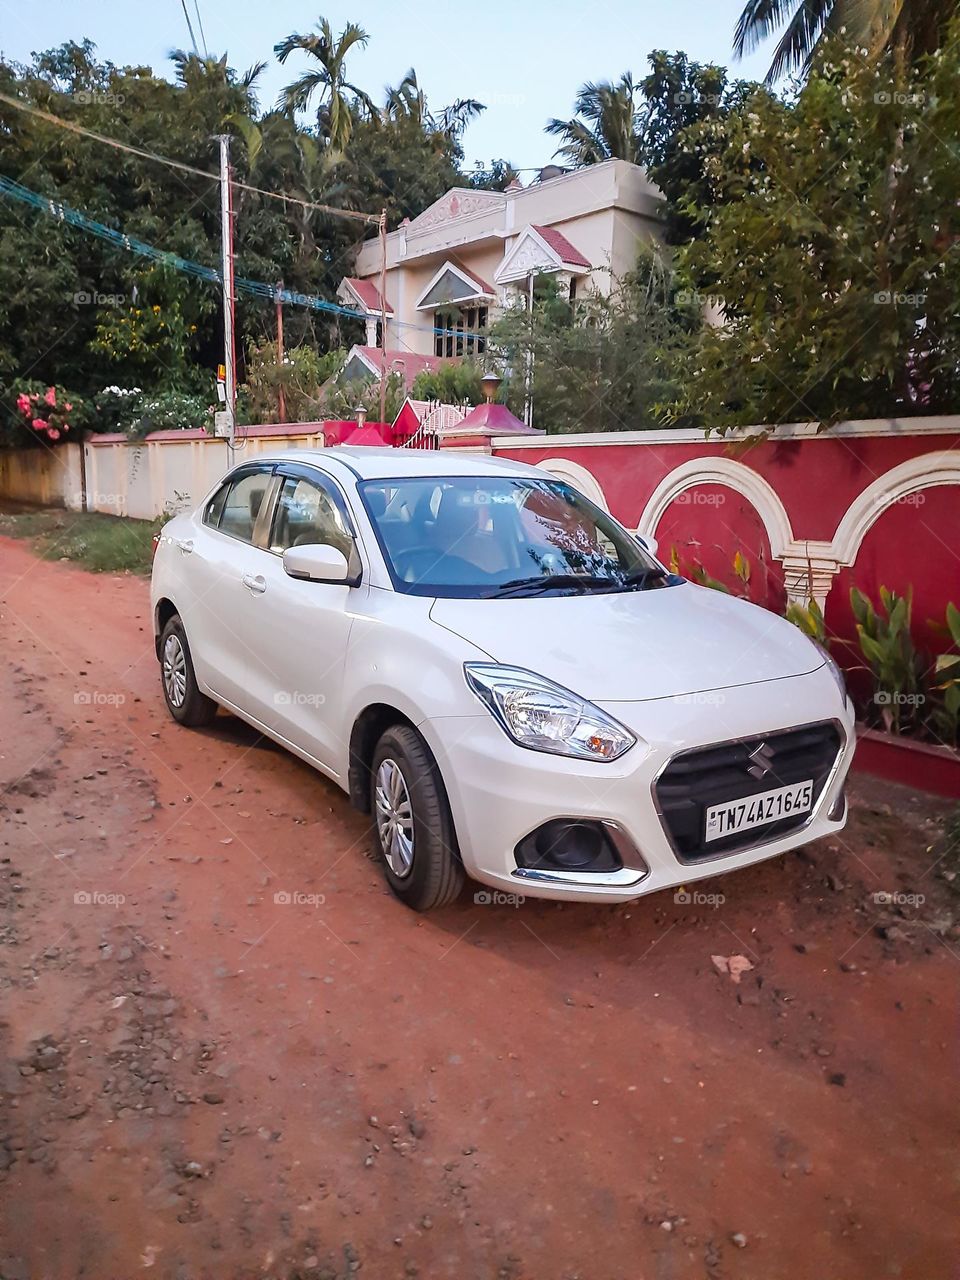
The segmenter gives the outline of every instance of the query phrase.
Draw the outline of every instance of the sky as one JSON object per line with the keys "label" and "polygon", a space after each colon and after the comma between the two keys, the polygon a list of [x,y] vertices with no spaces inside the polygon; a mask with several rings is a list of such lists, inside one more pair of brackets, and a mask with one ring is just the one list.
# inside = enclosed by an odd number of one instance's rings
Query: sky
{"label": "sky", "polygon": [[[379,101],[387,84],[396,84],[413,65],[435,112],[458,97],[478,98],[488,109],[470,125],[463,139],[468,162],[504,158],[523,168],[547,164],[557,143],[542,132],[548,117],[570,118],[577,89],[585,80],[616,79],[626,69],[638,77],[646,71],[646,56],[652,49],[683,50],[696,60],[730,64],[733,29],[744,0],[677,0],[654,4],[647,0],[484,0],[480,5],[421,0],[314,1],[185,0],[198,43],[202,46],[194,5],[198,5],[206,46],[212,55],[227,52],[231,65],[243,69],[262,59],[269,64],[259,83],[261,105],[271,105],[283,87],[306,63],[297,57],[280,68],[272,54],[273,45],[293,31],[309,32],[322,12],[337,31],[350,19],[367,29],[371,41],[348,61],[349,77]],[[118,64],[150,64],[157,73],[170,75],[170,49],[192,47],[181,0],[0,0],[0,54],[16,62],[70,39],[91,38],[103,58]],[[738,76],[762,78],[773,50],[768,46],[736,66]]]}

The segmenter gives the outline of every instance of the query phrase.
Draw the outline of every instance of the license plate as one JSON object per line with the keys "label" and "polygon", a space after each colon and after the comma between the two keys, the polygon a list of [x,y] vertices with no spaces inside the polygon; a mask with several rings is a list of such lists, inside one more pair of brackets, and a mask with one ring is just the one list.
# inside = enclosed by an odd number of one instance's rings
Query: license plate
{"label": "license plate", "polygon": [[807,812],[813,807],[813,780],[782,787],[726,803],[707,807],[705,818],[705,843],[791,816]]}

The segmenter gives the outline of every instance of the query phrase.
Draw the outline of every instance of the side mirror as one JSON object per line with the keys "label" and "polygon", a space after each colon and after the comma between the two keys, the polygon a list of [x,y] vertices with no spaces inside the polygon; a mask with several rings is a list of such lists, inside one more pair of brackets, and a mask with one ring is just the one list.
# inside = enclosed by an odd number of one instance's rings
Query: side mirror
{"label": "side mirror", "polygon": [[297,579],[327,583],[346,583],[349,576],[348,562],[342,551],[330,544],[310,543],[289,548],[283,552],[283,568],[288,575]]}
{"label": "side mirror", "polygon": [[652,555],[656,556],[658,545],[658,540],[652,535],[641,534],[637,531],[635,538],[642,548]]}

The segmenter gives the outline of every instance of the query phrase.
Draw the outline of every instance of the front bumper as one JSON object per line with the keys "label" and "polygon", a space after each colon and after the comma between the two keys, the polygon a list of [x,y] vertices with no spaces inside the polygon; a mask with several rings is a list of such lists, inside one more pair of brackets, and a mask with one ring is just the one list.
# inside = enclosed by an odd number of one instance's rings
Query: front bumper
{"label": "front bumper", "polygon": [[[840,797],[856,743],[851,704],[841,707],[837,687],[825,667],[806,675],[695,695],[644,702],[599,704],[637,734],[641,740],[617,762],[596,764],[523,749],[511,741],[489,713],[424,721],[420,726],[437,760],[446,785],[465,869],[474,879],[512,894],[574,900],[616,902],[735,870],[842,829],[847,816]],[[793,728],[822,720],[837,722],[842,747],[807,821],[796,831],[694,863],[680,861],[656,806],[655,785],[659,775],[679,752]],[[621,853],[622,868],[602,873],[529,870],[518,868],[514,851],[519,841],[547,821],[560,818],[605,822]]]}

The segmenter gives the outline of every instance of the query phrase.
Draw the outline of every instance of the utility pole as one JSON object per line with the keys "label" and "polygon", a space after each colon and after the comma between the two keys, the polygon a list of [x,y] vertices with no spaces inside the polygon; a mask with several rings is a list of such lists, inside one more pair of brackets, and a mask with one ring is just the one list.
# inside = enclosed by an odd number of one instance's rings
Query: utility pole
{"label": "utility pole", "polygon": [[276,296],[277,352],[277,363],[280,380],[278,384],[278,417],[281,424],[286,423],[286,413],[285,396],[283,382],[284,344],[282,300],[283,282],[278,280]]}
{"label": "utility pole", "polygon": [[529,427],[533,427],[533,364],[534,358],[533,349],[534,313],[534,275],[532,271],[528,276],[528,297],[527,301],[529,321],[529,344],[525,359],[524,423]]}
{"label": "utility pole", "polygon": [[387,325],[385,288],[386,284],[387,246],[386,236],[387,232],[387,215],[385,207],[381,213],[379,224],[379,235],[381,256],[380,269],[381,342],[380,410],[379,416],[381,423],[385,420],[386,384],[386,331]]}
{"label": "utility pole", "polygon": [[235,442],[236,420],[236,384],[234,318],[234,277],[232,197],[229,160],[230,136],[223,134],[218,137],[220,150],[221,220],[221,266],[224,332],[225,391],[226,395],[225,409],[229,416],[229,448],[233,449]]}

